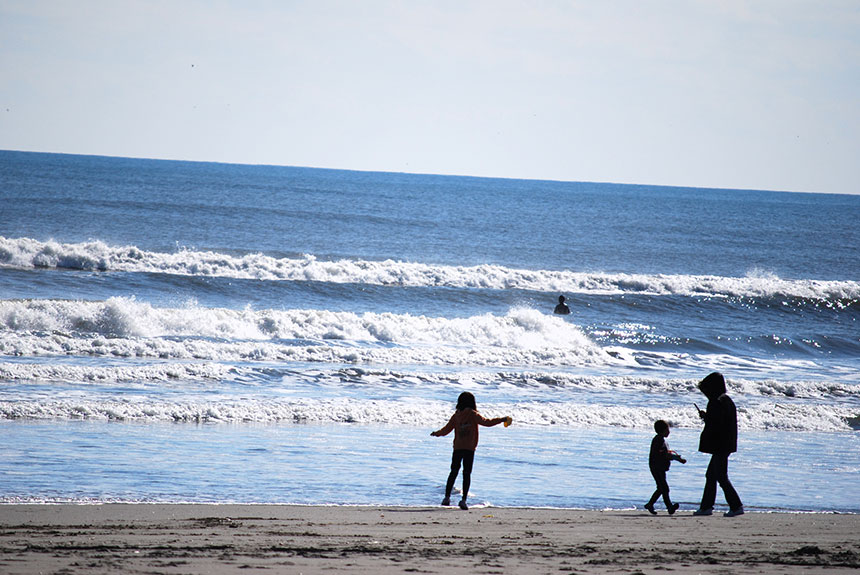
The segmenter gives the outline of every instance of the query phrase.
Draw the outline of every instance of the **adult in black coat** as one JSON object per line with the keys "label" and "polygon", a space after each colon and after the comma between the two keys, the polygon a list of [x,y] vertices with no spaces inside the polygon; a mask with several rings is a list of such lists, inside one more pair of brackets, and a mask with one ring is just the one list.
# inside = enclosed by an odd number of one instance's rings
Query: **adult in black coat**
{"label": "adult in black coat", "polygon": [[708,399],[706,411],[699,410],[699,415],[705,425],[700,437],[699,451],[712,454],[706,473],[706,482],[699,509],[693,515],[712,515],[715,501],[717,484],[720,485],[730,509],[724,516],[731,517],[744,514],[742,501],[728,478],[728,459],[731,453],[737,452],[737,413],[735,404],[726,392],[726,383],[722,374],[715,372],[705,377],[697,386]]}

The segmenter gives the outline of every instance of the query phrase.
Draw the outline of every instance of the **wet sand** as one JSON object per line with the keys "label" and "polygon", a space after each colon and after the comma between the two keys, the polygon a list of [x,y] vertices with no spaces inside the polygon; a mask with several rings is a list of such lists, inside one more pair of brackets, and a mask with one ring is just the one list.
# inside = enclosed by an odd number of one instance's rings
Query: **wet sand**
{"label": "wet sand", "polygon": [[671,571],[686,573],[847,573],[860,567],[860,514],[749,513],[735,518],[692,516],[690,511],[652,516],[643,511],[597,511],[497,508],[474,508],[466,512],[455,508],[318,507],[255,505],[117,505],[0,505],[0,572],[7,574],[149,573],[218,575],[224,573],[467,573],[653,573]]}

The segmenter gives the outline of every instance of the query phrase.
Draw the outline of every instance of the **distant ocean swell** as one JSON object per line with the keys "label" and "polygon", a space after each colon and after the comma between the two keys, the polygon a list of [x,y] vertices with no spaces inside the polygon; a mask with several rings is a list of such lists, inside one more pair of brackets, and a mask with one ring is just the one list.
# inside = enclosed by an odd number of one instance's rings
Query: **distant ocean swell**
{"label": "distant ocean swell", "polygon": [[280,258],[259,254],[238,255],[181,249],[171,253],[146,251],[133,246],[114,247],[99,241],[73,244],[40,241],[28,238],[7,238],[0,235],[0,265],[21,268],[56,268],[93,271],[115,271],[282,281],[310,281],[418,287],[442,287],[496,289],[518,289],[543,292],[590,293],[630,293],[732,297],[780,297],[830,301],[845,305],[856,304],[860,298],[860,281],[828,281],[809,279],[785,280],[760,270],[753,270],[745,277],[674,275],[616,274],[514,269],[496,265],[464,266],[449,266],[387,260],[383,261],[348,260],[321,261],[309,254],[301,258]]}

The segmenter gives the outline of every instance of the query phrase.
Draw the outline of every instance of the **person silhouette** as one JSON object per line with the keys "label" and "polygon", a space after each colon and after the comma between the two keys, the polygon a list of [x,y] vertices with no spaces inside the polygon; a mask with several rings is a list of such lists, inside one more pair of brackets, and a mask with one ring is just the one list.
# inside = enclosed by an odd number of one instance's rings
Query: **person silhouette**
{"label": "person silhouette", "polygon": [[571,314],[570,309],[565,303],[565,297],[561,294],[558,299],[558,303],[554,309],[554,313],[564,315]]}
{"label": "person silhouette", "polygon": [[655,435],[651,442],[649,456],[649,467],[656,484],[656,489],[649,500],[643,507],[653,515],[657,514],[653,504],[662,496],[668,512],[671,516],[679,507],[679,503],[672,503],[670,496],[670,490],[667,480],[666,475],[672,461],[678,461],[683,464],[687,461],[675,452],[669,449],[666,439],[670,434],[669,424],[664,420],[657,420],[654,424]]}
{"label": "person silhouette", "polygon": [[727,393],[726,383],[722,374],[714,371],[699,382],[698,388],[709,400],[705,411],[699,410],[699,416],[704,422],[704,427],[700,436],[699,451],[712,454],[706,473],[706,481],[699,509],[693,515],[712,515],[715,501],[717,484],[721,487],[730,509],[724,516],[732,517],[744,514],[744,508],[740,498],[728,477],[728,459],[731,453],[737,452],[737,443],[738,431],[736,406]]}
{"label": "person silhouette", "polygon": [[490,419],[484,417],[477,411],[475,396],[469,392],[462,392],[458,398],[456,411],[445,426],[439,430],[431,432],[430,436],[439,437],[444,436],[454,431],[453,451],[450,471],[446,484],[445,496],[441,504],[445,506],[450,505],[450,496],[462,463],[463,473],[462,498],[458,506],[464,510],[468,510],[467,500],[469,493],[474,457],[479,437],[479,426],[491,427],[504,422],[506,428],[510,425],[512,420],[509,416]]}

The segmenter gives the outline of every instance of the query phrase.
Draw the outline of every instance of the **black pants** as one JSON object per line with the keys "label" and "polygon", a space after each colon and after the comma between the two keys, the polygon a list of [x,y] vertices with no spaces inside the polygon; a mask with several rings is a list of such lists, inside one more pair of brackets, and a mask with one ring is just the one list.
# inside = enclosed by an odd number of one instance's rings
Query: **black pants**
{"label": "black pants", "polygon": [[666,476],[666,471],[651,468],[651,472],[656,482],[656,489],[649,500],[647,505],[653,505],[661,495],[668,510],[673,506],[669,495],[669,487]]}
{"label": "black pants", "polygon": [[700,506],[701,509],[708,509],[713,508],[715,501],[717,484],[719,484],[723,492],[730,509],[735,510],[742,506],[741,499],[731,483],[727,474],[729,453],[716,453],[712,454],[710,462],[706,472],[706,482]]}
{"label": "black pants", "polygon": [[475,450],[458,449],[453,451],[450,474],[449,474],[446,486],[445,497],[449,499],[462,462],[463,472],[463,478],[462,499],[466,500],[469,491]]}

